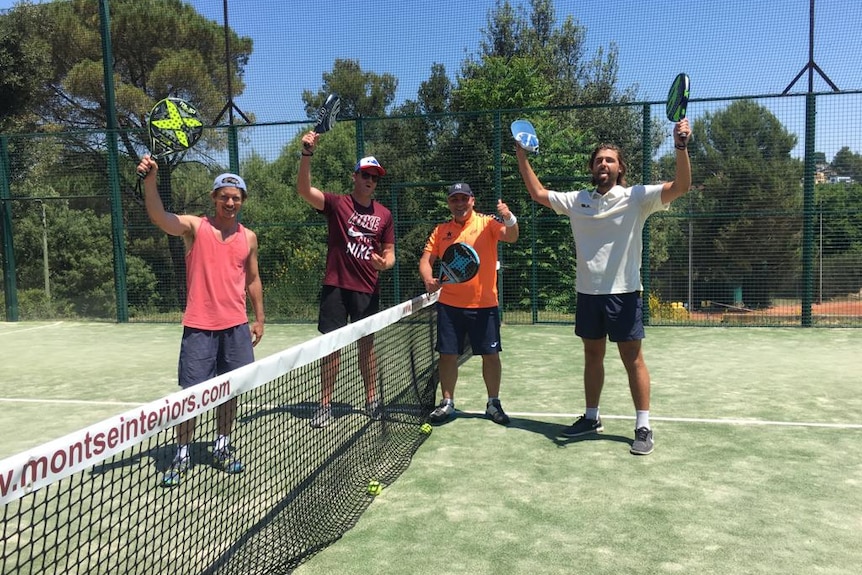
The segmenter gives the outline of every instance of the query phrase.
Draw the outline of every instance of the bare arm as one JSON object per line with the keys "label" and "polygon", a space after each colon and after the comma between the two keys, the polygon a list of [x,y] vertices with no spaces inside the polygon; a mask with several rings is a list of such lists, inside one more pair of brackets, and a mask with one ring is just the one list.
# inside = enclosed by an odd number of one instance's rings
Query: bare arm
{"label": "bare arm", "polygon": [[691,186],[691,169],[689,156],[686,148],[687,142],[687,138],[682,138],[681,133],[690,134],[689,124],[687,119],[683,119],[675,125],[673,134],[674,138],[676,160],[675,169],[675,179],[671,182],[664,183],[661,194],[661,199],[664,204],[668,204],[688,192]]}
{"label": "bare arm", "polygon": [[433,293],[437,291],[442,287],[438,279],[434,277],[433,270],[433,265],[436,260],[436,256],[430,252],[423,252],[419,261],[419,272],[427,293]]}
{"label": "bare arm", "polygon": [[518,146],[516,146],[516,155],[518,163],[518,168],[528,192],[530,193],[532,199],[536,202],[547,207],[551,207],[548,197],[548,191],[544,188],[535,174],[528,160],[526,151]]}
{"label": "bare arm", "polygon": [[371,257],[372,264],[375,269],[379,271],[390,269],[395,265],[395,244],[382,244],[382,254],[372,253]]}
{"label": "bare arm", "polygon": [[249,254],[246,261],[246,288],[251,302],[255,320],[251,326],[252,340],[253,346],[256,346],[262,338],[264,333],[264,324],[265,320],[262,287],[262,283],[259,275],[258,260],[258,244],[256,234],[250,230],[246,229],[247,238],[249,247]]}
{"label": "bare arm", "polygon": [[141,159],[137,169],[141,173],[147,172],[144,182],[144,197],[146,209],[151,222],[168,234],[175,236],[193,237],[201,219],[197,216],[185,215],[178,215],[165,210],[157,189],[157,182],[158,164],[148,154]]}
{"label": "bare arm", "polygon": [[301,197],[313,207],[318,210],[323,210],[325,203],[323,192],[320,190],[311,186],[311,179],[310,170],[311,158],[316,147],[319,134],[312,132],[308,132],[302,137],[303,147],[297,179],[297,191]]}
{"label": "bare arm", "polygon": [[[504,227],[500,237],[500,241],[511,243],[516,242],[519,236],[519,226],[517,219],[505,203],[500,199],[498,199],[497,209],[498,213],[504,222]],[[511,223],[513,219],[515,223]]]}

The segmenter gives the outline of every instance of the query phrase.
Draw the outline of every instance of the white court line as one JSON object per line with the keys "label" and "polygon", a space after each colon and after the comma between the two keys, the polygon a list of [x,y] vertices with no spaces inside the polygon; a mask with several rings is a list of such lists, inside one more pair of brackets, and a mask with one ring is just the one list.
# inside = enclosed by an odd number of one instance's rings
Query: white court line
{"label": "white court line", "polygon": [[[849,429],[862,429],[862,424],[844,423],[801,422],[783,421],[776,421],[749,419],[712,418],[665,417],[650,415],[650,421],[659,421],[693,423],[708,423],[734,425],[769,426],[803,427]],[[575,419],[581,416],[581,413],[574,414],[554,413],[522,412],[506,411],[510,416],[525,417]],[[635,420],[635,416],[606,415],[602,414],[601,419]],[[484,415],[484,411],[466,411],[458,410],[464,413],[474,415]]]}
{"label": "white court line", "polygon": [[69,404],[92,405],[104,405],[138,407],[144,405],[144,403],[136,402],[135,403],[129,402],[102,401],[82,400],[52,399],[9,398],[4,398],[0,397],[0,403],[8,402],[13,403],[51,404]]}
{"label": "white court line", "polygon": [[11,328],[10,331],[6,331],[0,332],[0,336],[17,334],[29,331],[58,326],[65,322],[60,321],[52,324],[31,327],[20,329]]}

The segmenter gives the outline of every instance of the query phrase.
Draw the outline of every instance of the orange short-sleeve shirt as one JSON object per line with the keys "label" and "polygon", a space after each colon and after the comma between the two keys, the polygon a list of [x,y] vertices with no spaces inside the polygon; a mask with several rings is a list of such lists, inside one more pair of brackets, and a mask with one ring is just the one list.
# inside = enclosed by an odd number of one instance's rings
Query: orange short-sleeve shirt
{"label": "orange short-sleeve shirt", "polygon": [[492,216],[473,212],[463,226],[452,220],[437,225],[426,243],[424,251],[432,254],[439,259],[450,245],[457,242],[463,242],[472,246],[476,251],[480,260],[479,272],[469,281],[458,284],[444,284],[440,292],[439,302],[453,307],[470,308],[479,308],[496,307],[498,303],[497,276],[497,247],[504,225]]}

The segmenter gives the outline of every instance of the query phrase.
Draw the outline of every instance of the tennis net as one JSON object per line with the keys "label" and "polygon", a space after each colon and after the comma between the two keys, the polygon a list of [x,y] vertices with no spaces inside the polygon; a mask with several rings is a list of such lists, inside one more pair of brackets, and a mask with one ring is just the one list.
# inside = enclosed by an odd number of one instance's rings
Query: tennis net
{"label": "tennis net", "polygon": [[[400,476],[431,429],[426,422],[436,394],[436,297],[425,295],[198,385],[170,395],[0,462],[0,496],[3,507],[2,573],[109,573],[236,574],[288,573],[349,530],[375,497],[377,484],[384,487]],[[210,463],[215,426],[215,406],[238,397],[238,414],[230,440],[246,468],[241,473],[227,474]],[[191,466],[177,487],[163,487],[161,481],[175,454],[173,426],[197,416],[196,442],[191,445]],[[324,428],[314,428],[310,424],[320,403],[322,359],[339,351],[340,365],[332,402],[332,421]],[[376,396],[381,402],[382,414],[371,413],[366,405],[366,391],[359,365],[358,341],[368,342],[372,337],[377,367]]]}

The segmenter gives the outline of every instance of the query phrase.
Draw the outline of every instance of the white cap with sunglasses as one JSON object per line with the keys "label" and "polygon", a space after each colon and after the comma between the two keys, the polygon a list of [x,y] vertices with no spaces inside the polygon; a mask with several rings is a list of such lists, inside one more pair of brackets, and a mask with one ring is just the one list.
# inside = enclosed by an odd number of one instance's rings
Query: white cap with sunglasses
{"label": "white cap with sunglasses", "polygon": [[362,158],[357,163],[354,170],[356,173],[370,171],[376,171],[378,176],[383,176],[387,173],[376,158],[372,156]]}

